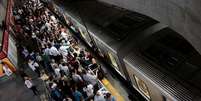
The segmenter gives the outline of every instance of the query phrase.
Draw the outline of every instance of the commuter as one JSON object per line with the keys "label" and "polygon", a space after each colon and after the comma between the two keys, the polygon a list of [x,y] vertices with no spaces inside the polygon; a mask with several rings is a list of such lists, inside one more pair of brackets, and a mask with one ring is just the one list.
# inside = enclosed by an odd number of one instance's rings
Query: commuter
{"label": "commuter", "polygon": [[99,65],[99,67],[97,71],[99,71],[97,73],[97,77],[99,80],[103,80],[104,76],[105,78],[105,73],[103,69],[102,70],[101,65]]}
{"label": "commuter", "polygon": [[66,57],[68,53],[68,48],[71,47],[66,44],[64,43],[63,42],[59,49],[59,51],[63,57],[63,58],[67,58]]}
{"label": "commuter", "polygon": [[97,84],[98,80],[97,79],[97,71],[95,75],[92,74],[85,70],[84,69],[82,73],[84,74],[82,75],[84,82],[85,80],[88,84],[92,84],[93,86]]}
{"label": "commuter", "polygon": [[62,101],[62,96],[61,92],[56,88],[58,87],[53,87],[51,90],[51,97],[56,101]]}
{"label": "commuter", "polygon": [[75,101],[84,101],[84,98],[81,92],[77,90],[77,89],[76,85],[75,88],[74,86],[72,90],[73,92],[73,96]]}
{"label": "commuter", "polygon": [[113,96],[109,93],[107,93],[105,99],[106,97],[106,101],[116,101],[115,97]]}
{"label": "commuter", "polygon": [[83,81],[80,75],[77,74],[77,70],[73,70],[75,71],[72,71],[72,78],[75,83],[78,84],[82,82],[83,82]]}
{"label": "commuter", "polygon": [[29,69],[30,67],[32,71],[33,70],[36,74],[37,72],[38,77],[40,77],[40,75],[39,64],[36,62],[30,59],[29,58],[28,62]]}
{"label": "commuter", "polygon": [[57,66],[54,67],[54,73],[55,71],[56,78],[60,78],[61,76],[61,72],[60,74],[61,71],[59,67]]}
{"label": "commuter", "polygon": [[104,95],[102,95],[100,91],[97,91],[95,96],[94,97],[94,101],[106,101],[104,97]]}
{"label": "commuter", "polygon": [[32,90],[34,94],[34,95],[38,95],[39,93],[39,92],[36,87],[33,83],[31,79],[32,78],[26,77],[24,77],[25,81],[26,82],[24,82],[27,87],[28,88]]}
{"label": "commuter", "polygon": [[68,76],[70,73],[69,72],[69,68],[66,63],[63,63],[59,65],[60,68],[65,74],[66,75]]}
{"label": "commuter", "polygon": [[87,85],[83,88],[84,93],[85,92],[86,92],[87,98],[88,100],[92,98],[94,94],[94,92],[93,85],[91,84]]}
{"label": "commuter", "polygon": [[25,60],[27,58],[29,54],[28,50],[24,47],[23,48],[22,53],[24,57]]}
{"label": "commuter", "polygon": [[78,59],[77,61],[75,57],[73,57],[71,61],[70,59],[70,64],[74,69],[78,70],[78,69],[80,65],[78,61]]}
{"label": "commuter", "polygon": [[53,57],[52,58],[56,60],[59,59],[58,57],[60,54],[56,47],[50,44],[48,44],[49,51],[49,55]]}
{"label": "commuter", "polygon": [[50,64],[50,59],[49,55],[45,54],[45,52],[42,52],[42,58],[45,69],[51,73],[53,73],[54,72]]}

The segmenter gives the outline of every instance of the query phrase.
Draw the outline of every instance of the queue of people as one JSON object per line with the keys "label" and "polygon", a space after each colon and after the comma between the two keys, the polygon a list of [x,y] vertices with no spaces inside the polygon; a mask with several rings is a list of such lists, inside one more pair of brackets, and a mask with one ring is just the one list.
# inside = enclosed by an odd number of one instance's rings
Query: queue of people
{"label": "queue of people", "polygon": [[[117,101],[110,93],[103,94],[99,91],[98,82],[98,78],[102,78],[103,74],[100,73],[102,69],[98,69],[94,72],[90,71],[90,67],[96,67],[101,66],[96,63],[96,59],[88,51],[84,49],[79,46],[79,42],[72,36],[69,30],[64,26],[62,24],[46,6],[38,0],[25,0],[23,5],[16,7],[14,14],[15,14],[15,18],[17,38],[19,42],[21,54],[30,69],[40,78],[45,81],[48,86],[49,91],[52,99],[56,101]],[[29,76],[23,73],[25,85],[32,90],[35,95],[38,95],[40,92],[34,84]]]}

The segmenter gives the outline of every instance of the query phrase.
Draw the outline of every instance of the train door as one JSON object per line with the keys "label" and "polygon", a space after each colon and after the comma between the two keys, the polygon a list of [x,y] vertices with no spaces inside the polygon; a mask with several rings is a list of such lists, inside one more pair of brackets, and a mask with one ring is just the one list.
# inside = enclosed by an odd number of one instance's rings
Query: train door
{"label": "train door", "polygon": [[125,78],[125,76],[122,70],[121,71],[121,67],[118,65],[119,61],[118,63],[118,58],[116,57],[115,56],[112,52],[108,52],[108,57],[110,61],[110,65],[111,63],[112,67],[114,67],[114,68],[121,76]]}
{"label": "train door", "polygon": [[107,53],[104,47],[104,44],[103,43],[98,41],[98,39],[94,38],[94,42],[95,41],[98,53],[98,55],[104,59],[106,58],[106,55]]}
{"label": "train door", "polygon": [[80,27],[78,29],[80,33],[81,38],[91,47],[92,46],[91,41],[92,43],[92,38],[91,40],[92,36],[91,38],[89,34],[91,34],[87,32],[86,28]]}

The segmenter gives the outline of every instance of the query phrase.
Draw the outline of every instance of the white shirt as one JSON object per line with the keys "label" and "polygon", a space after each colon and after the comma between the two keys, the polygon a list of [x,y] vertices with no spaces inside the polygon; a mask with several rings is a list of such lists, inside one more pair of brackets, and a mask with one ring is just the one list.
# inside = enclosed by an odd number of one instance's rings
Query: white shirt
{"label": "white shirt", "polygon": [[78,50],[74,49],[74,52],[78,54],[79,56],[80,52],[80,48],[76,49]]}
{"label": "white shirt", "polygon": [[59,52],[64,56],[67,56],[68,54],[68,50],[69,46],[65,46],[63,45],[59,48]]}
{"label": "white shirt", "polygon": [[60,78],[61,77],[60,70],[59,68],[55,68],[54,70],[57,77]]}
{"label": "white shirt", "polygon": [[78,82],[83,81],[81,77],[79,77],[81,76],[77,74],[73,74],[72,77],[73,81]]}
{"label": "white shirt", "polygon": [[88,87],[83,88],[83,91],[85,91],[88,97],[93,95],[93,90],[94,92],[93,87],[93,85],[89,84],[89,85],[86,86]]}
{"label": "white shirt", "polygon": [[57,21],[55,17],[56,16],[51,15],[53,16],[50,16],[51,20],[53,20],[54,23],[57,23]]}
{"label": "white shirt", "polygon": [[29,53],[27,49],[24,49],[22,52],[22,53],[26,58],[29,54]]}
{"label": "white shirt", "polygon": [[98,95],[100,96],[95,95],[94,97],[94,101],[106,101],[103,95]]}
{"label": "white shirt", "polygon": [[29,80],[25,80],[25,86],[26,84],[27,88],[31,88],[33,85],[31,81]]}
{"label": "white shirt", "polygon": [[69,74],[69,70],[68,66],[63,66],[61,65],[59,66],[61,69],[62,70],[67,74]]}
{"label": "white shirt", "polygon": [[57,51],[57,47],[56,49],[53,45],[49,50],[49,55],[51,55],[56,56],[60,54],[58,50]]}
{"label": "white shirt", "polygon": [[66,40],[68,39],[68,34],[64,32],[61,32],[61,36]]}
{"label": "white shirt", "polygon": [[30,62],[29,61],[28,66],[34,71],[37,69],[34,67],[39,67],[39,64],[36,62],[32,62],[34,61]]}
{"label": "white shirt", "polygon": [[44,49],[44,53],[47,55],[51,55],[49,53],[49,48],[45,48],[47,49]]}
{"label": "white shirt", "polygon": [[87,82],[88,82],[93,85],[95,85],[97,83],[97,79],[96,76],[88,73],[83,75],[83,79]]}
{"label": "white shirt", "polygon": [[46,22],[45,26],[47,27],[50,32],[51,29],[51,24],[47,22]]}

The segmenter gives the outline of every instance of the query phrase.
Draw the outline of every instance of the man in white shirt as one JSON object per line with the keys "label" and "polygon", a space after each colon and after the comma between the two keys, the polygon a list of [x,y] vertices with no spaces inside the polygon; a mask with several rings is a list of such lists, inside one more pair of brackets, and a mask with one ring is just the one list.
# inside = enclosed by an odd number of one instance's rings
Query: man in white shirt
{"label": "man in white shirt", "polygon": [[64,58],[67,56],[68,52],[68,50],[70,46],[66,45],[64,45],[64,43],[60,46],[59,51],[63,57]]}
{"label": "man in white shirt", "polygon": [[49,54],[55,61],[59,62],[60,60],[60,53],[57,49],[57,48],[50,44],[48,45],[49,49]]}
{"label": "man in white shirt", "polygon": [[96,71],[96,75],[93,75],[84,70],[83,71],[83,77],[84,81],[85,81],[93,85],[93,86],[97,84],[98,80],[97,79],[97,73]]}
{"label": "man in white shirt", "polygon": [[29,58],[28,63],[29,68],[32,68],[30,69],[37,73],[40,78],[39,64],[38,63],[33,61],[30,59]]}
{"label": "man in white shirt", "polygon": [[60,55],[60,54],[56,47],[52,46],[50,46],[49,49],[49,55],[53,56],[57,56]]}
{"label": "man in white shirt", "polygon": [[77,71],[72,71],[72,78],[75,83],[78,83],[83,82],[83,81],[80,75],[77,74]]}
{"label": "man in white shirt", "polygon": [[51,24],[47,22],[46,21],[45,25],[48,30],[49,33],[51,30]]}
{"label": "man in white shirt", "polygon": [[60,68],[57,67],[57,65],[54,69],[55,74],[57,78],[60,78],[61,77]]}
{"label": "man in white shirt", "polygon": [[36,85],[35,87],[34,85],[30,78],[26,77],[24,78],[25,80],[25,82],[24,82],[27,87],[28,88],[32,90],[34,94],[34,95],[38,95],[39,93],[40,92],[36,89]]}
{"label": "man in white shirt", "polygon": [[56,20],[55,16],[51,15],[50,17],[53,22],[56,23],[57,23],[57,18]]}
{"label": "man in white shirt", "polygon": [[64,28],[61,32],[61,37],[63,38],[67,41],[69,36],[64,30]]}
{"label": "man in white shirt", "polygon": [[85,91],[87,95],[88,98],[92,97],[94,95],[93,91],[94,92],[93,86],[94,85],[90,84],[83,88],[83,91]]}
{"label": "man in white shirt", "polygon": [[59,65],[60,69],[63,70],[66,75],[67,75],[71,74],[69,73],[69,69],[66,63],[63,63]]}
{"label": "man in white shirt", "polygon": [[94,101],[106,101],[103,94],[102,95],[100,91],[97,91],[96,95],[94,97]]}

